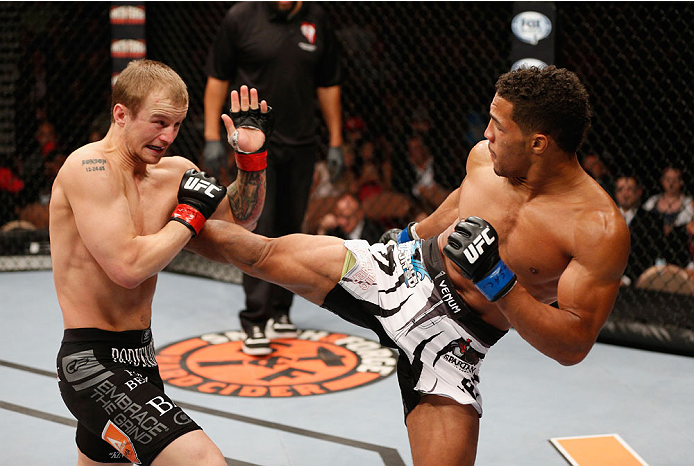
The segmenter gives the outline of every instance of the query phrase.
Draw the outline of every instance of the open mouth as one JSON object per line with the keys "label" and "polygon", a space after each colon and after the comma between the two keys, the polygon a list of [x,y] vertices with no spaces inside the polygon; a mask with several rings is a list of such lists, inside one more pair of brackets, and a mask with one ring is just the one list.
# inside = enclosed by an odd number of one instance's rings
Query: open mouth
{"label": "open mouth", "polygon": [[153,151],[158,153],[162,153],[164,152],[166,148],[161,146],[150,145],[146,145],[147,148]]}

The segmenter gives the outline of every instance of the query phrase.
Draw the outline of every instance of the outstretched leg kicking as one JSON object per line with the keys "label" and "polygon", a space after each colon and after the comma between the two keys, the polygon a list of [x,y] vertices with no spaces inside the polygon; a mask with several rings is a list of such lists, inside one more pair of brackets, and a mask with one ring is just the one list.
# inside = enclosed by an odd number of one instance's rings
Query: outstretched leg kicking
{"label": "outstretched leg kicking", "polygon": [[216,261],[231,263],[248,274],[279,285],[318,305],[322,305],[326,296],[340,280],[347,252],[343,239],[329,236],[317,236],[301,234],[294,234],[276,238],[269,238],[252,233],[236,225],[221,221],[209,220],[198,238],[191,241],[189,248],[197,253]]}
{"label": "outstretched leg kicking", "polygon": [[474,465],[481,411],[481,397],[477,389],[480,365],[487,351],[505,332],[490,325],[469,309],[455,289],[446,272],[436,238],[399,244],[394,242],[369,244],[362,240],[345,240],[333,237],[295,234],[277,238],[266,238],[229,223],[209,220],[191,249],[211,259],[231,263],[248,274],[282,286],[316,304],[330,310],[349,322],[371,329],[377,334],[382,344],[399,350],[398,374],[414,464],[418,466],[439,465]]}

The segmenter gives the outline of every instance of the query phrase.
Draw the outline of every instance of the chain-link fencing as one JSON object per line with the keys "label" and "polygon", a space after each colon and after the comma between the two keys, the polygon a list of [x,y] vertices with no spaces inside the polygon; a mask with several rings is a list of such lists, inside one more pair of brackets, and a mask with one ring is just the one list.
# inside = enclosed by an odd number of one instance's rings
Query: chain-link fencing
{"label": "chain-link fencing", "polygon": [[[590,92],[594,110],[593,127],[578,157],[613,197],[627,183],[623,177],[632,177],[643,204],[652,204],[652,216],[632,226],[633,249],[626,280],[602,338],[618,341],[641,334],[644,344],[664,338],[676,348],[694,348],[694,295],[692,253],[692,141],[694,62],[694,4],[687,2],[556,2],[555,64],[577,72]],[[402,225],[431,211],[464,178],[466,154],[483,137],[496,78],[511,67],[513,2],[324,2],[323,6],[329,15],[341,45],[344,76],[342,91],[345,144],[350,179],[342,186],[357,191],[367,213],[385,229]],[[108,130],[111,76],[109,2],[0,2],[0,116],[0,225],[0,265],[7,271],[38,267],[26,257],[44,256],[43,267],[50,267],[47,223],[51,181],[66,155],[88,141],[100,138]],[[231,2],[145,2],[147,57],[165,62],[178,72],[188,85],[191,98],[188,116],[171,151],[202,165],[204,69],[208,49]],[[219,267],[183,252],[169,269],[238,282],[240,275],[233,268]],[[335,198],[315,186],[305,224],[306,232],[315,232],[323,214],[332,210]],[[429,189],[412,192],[413,166],[430,164],[433,168]],[[327,131],[320,130],[320,159],[326,151]],[[682,192],[672,191],[672,177]]]}

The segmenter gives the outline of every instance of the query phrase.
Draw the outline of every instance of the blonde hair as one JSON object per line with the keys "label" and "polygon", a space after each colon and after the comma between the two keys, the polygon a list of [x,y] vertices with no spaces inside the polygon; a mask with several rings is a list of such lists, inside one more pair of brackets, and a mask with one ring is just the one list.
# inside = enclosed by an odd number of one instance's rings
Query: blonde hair
{"label": "blonde hair", "polygon": [[114,122],[113,111],[116,104],[121,104],[137,115],[145,99],[152,93],[163,89],[174,106],[188,106],[189,100],[187,86],[175,71],[163,63],[157,61],[145,59],[138,59],[130,62],[119,76],[113,89],[111,107],[111,122]]}

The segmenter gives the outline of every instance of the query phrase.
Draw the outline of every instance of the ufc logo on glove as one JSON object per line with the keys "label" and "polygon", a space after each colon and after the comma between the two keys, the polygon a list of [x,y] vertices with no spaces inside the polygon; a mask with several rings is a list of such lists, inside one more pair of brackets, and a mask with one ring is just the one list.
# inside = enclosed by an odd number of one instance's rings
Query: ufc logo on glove
{"label": "ufc logo on glove", "polygon": [[199,234],[205,222],[214,212],[221,201],[226,195],[226,187],[217,184],[217,180],[213,177],[209,177],[204,173],[191,168],[184,173],[179,187],[178,198],[179,204],[174,210],[170,219],[183,224],[191,230],[193,236]]}
{"label": "ufc logo on glove", "polygon": [[223,189],[213,184],[208,181],[201,179],[192,177],[187,179],[183,187],[184,189],[192,191],[198,191],[203,190],[204,194],[211,198],[215,198],[215,194],[213,192],[222,190]]}
{"label": "ufc logo on glove", "polygon": [[469,244],[464,251],[464,255],[471,265],[484,253],[484,242],[487,245],[491,245],[495,241],[494,237],[489,238],[489,227],[486,227],[481,233],[481,234],[474,239],[472,244]]}
{"label": "ufc logo on glove", "polygon": [[448,243],[443,249],[444,254],[459,267],[463,276],[473,282],[477,288],[489,301],[493,302],[505,296],[514,286],[517,280],[515,274],[500,258],[498,236],[491,224],[478,217],[471,216],[457,224],[448,239]]}

